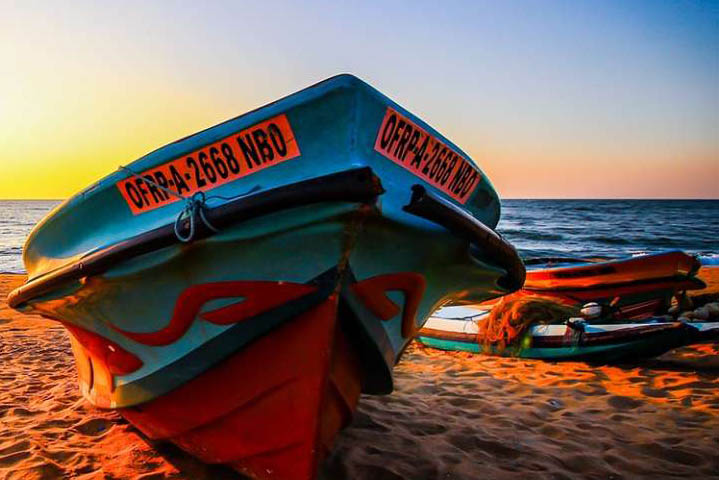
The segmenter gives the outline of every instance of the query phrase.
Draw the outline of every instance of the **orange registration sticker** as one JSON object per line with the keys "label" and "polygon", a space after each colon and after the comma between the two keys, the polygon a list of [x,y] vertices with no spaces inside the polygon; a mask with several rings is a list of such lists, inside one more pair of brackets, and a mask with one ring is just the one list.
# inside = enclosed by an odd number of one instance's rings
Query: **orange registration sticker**
{"label": "orange registration sticker", "polygon": [[176,196],[171,195],[156,185],[172,190],[185,197],[189,197],[196,192],[209,190],[218,186],[273,166],[300,155],[300,150],[286,115],[282,114],[156,167],[146,170],[140,174],[147,182],[135,176],[119,181],[116,185],[132,212],[136,215],[161,207],[178,200]]}
{"label": "orange registration sticker", "polygon": [[480,178],[479,172],[470,161],[421,128],[405,117],[388,107],[376,139],[374,148],[378,152],[403,167],[448,195],[462,204],[467,201],[478,185]]}

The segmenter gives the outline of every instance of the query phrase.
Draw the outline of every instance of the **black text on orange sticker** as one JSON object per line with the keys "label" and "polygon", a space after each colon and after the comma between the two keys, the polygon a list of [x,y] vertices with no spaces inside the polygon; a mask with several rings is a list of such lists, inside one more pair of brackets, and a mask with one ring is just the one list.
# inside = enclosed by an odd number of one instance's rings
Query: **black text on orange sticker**
{"label": "black text on orange sticker", "polygon": [[405,117],[388,107],[376,138],[374,149],[464,205],[478,185],[480,178],[479,171],[465,158]]}
{"label": "black text on orange sticker", "polygon": [[140,175],[147,180],[133,176],[116,183],[117,187],[134,215],[153,210],[178,200],[178,198],[157,187],[156,184],[175,192],[184,197],[188,197],[199,191],[206,191],[218,186],[254,173],[300,155],[300,150],[286,115],[282,114],[236,133],[158,166],[144,171]]}

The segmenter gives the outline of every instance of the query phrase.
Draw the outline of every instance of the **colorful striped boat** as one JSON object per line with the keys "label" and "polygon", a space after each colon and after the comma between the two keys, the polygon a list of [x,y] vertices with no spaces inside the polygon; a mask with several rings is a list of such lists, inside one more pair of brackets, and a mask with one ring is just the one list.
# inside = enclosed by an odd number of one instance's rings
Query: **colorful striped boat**
{"label": "colorful striped boat", "polygon": [[464,152],[418,118],[353,76],[342,74],[246,114],[160,148],[112,174],[66,201],[33,229],[23,250],[29,281],[10,295],[9,304],[18,310],[36,312],[63,323],[69,331],[83,395],[96,406],[116,409],[151,439],[170,440],[205,462],[227,464],[254,478],[313,479],[338,430],[348,423],[361,392],[379,395],[393,391],[392,368],[430,313],[446,301],[480,302],[521,288],[525,269],[514,248],[494,232],[500,213],[499,200],[489,181]]}
{"label": "colorful striped boat", "polygon": [[459,351],[533,359],[552,360],[582,360],[600,362],[613,362],[658,356],[674,348],[719,336],[719,323],[694,323],[666,322],[659,319],[630,323],[592,323],[578,319],[573,319],[562,324],[537,324],[530,326],[516,342],[502,349],[482,341],[479,324],[490,312],[479,306],[471,307],[446,307],[434,313],[419,332],[418,341],[424,345],[442,350]]}

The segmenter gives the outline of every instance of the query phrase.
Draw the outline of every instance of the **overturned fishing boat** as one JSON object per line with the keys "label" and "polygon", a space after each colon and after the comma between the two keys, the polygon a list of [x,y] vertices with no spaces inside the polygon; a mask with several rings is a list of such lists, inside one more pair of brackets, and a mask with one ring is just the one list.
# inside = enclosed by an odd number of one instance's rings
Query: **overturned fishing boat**
{"label": "overturned fishing boat", "polygon": [[11,307],[57,320],[69,330],[82,394],[97,407],[114,408],[151,439],[169,440],[206,462],[227,464],[254,478],[313,479],[337,432],[349,422],[361,392],[380,395],[393,391],[392,368],[431,312],[447,301],[479,302],[517,290],[524,281],[525,269],[514,248],[494,232],[500,213],[499,199],[487,178],[461,150],[418,118],[353,76],[341,75],[161,148],[124,167],[66,201],[35,227],[24,248],[24,261],[30,280],[8,296]]}
{"label": "overturned fishing boat", "polygon": [[596,303],[616,321],[638,321],[666,313],[675,297],[681,299],[687,291],[703,289],[707,285],[696,275],[702,265],[697,258],[681,251],[668,251],[660,253],[643,255],[613,260],[600,259],[542,258],[527,260],[526,281],[521,291],[512,294],[512,298],[531,296],[551,297],[564,304],[580,306],[592,302]]}

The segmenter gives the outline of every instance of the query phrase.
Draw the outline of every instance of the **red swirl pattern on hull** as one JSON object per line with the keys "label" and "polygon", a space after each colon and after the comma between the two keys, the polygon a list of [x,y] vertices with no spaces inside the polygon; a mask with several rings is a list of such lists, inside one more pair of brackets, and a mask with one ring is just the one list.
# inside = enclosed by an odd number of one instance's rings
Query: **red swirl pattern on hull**
{"label": "red swirl pattern on hull", "polygon": [[190,287],[183,291],[176,302],[172,317],[166,327],[154,332],[141,333],[128,331],[112,326],[117,331],[136,342],[151,346],[169,345],[180,339],[188,330],[204,304],[211,300],[243,296],[243,300],[219,309],[201,314],[201,318],[211,323],[222,325],[236,323],[315,291],[315,287],[309,285],[285,282],[257,281],[236,281],[234,282],[223,282],[207,283]]}
{"label": "red swirl pattern on hull", "polygon": [[305,480],[316,477],[318,464],[329,450],[336,433],[349,422],[356,407],[361,388],[361,367],[355,353],[337,324],[337,295],[332,295],[329,299],[259,339],[214,367],[180,387],[146,404],[120,410],[124,417],[150,438],[168,440],[205,462],[228,464],[237,470],[254,478],[267,479]]}
{"label": "red swirl pattern on hull", "polygon": [[[352,285],[352,290],[372,313],[385,322],[402,312],[402,334],[404,338],[412,338],[417,335],[416,316],[418,308],[426,287],[425,277],[420,274],[411,272],[404,272],[374,276]],[[386,296],[388,291],[401,291],[405,296],[404,305],[402,309]]]}

